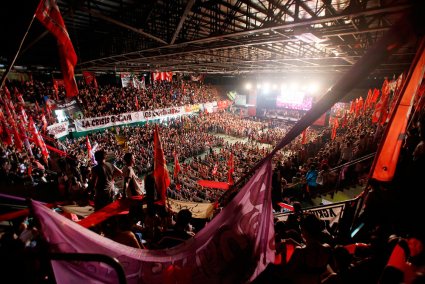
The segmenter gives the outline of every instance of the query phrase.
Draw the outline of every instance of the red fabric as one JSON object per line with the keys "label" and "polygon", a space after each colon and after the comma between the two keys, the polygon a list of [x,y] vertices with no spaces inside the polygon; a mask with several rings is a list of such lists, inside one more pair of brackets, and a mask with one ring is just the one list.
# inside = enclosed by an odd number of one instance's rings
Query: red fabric
{"label": "red fabric", "polygon": [[331,140],[334,140],[336,137],[336,133],[338,126],[339,128],[339,123],[337,118],[336,117],[333,121],[333,126],[331,136]]}
{"label": "red fabric", "polygon": [[380,93],[380,91],[379,90],[375,88],[373,92],[373,95],[371,99],[371,104],[372,104],[376,103],[379,97]]}
{"label": "red fabric", "polygon": [[18,131],[16,123],[13,120],[12,129],[14,136],[15,148],[20,152],[22,152],[23,147],[23,143],[20,136],[19,131]]}
{"label": "red fabric", "polygon": [[135,105],[137,110],[139,110],[139,104],[137,94],[135,97]]}
{"label": "red fabric", "polygon": [[66,92],[68,97],[72,97],[78,95],[78,90],[74,75],[74,68],[77,62],[77,56],[66,28],[58,6],[57,5],[55,0],[41,0],[36,11],[36,17],[55,37],[58,43],[58,46],[61,64],[61,68],[65,85]]}
{"label": "red fabric", "polygon": [[159,202],[160,205],[165,205],[166,199],[166,190],[170,184],[170,180],[163,150],[160,138],[159,133],[158,125],[155,125],[154,134],[154,175],[157,192],[160,199]]}
{"label": "red fabric", "polygon": [[153,71],[152,76],[153,81],[167,81],[171,82],[172,80],[173,72],[154,72]]}
{"label": "red fabric", "polygon": [[302,145],[306,144],[307,136],[306,138],[307,134],[306,136],[307,129],[305,129],[302,133],[302,142],[301,140]]}
{"label": "red fabric", "polygon": [[357,118],[360,115],[362,110],[363,110],[363,98],[361,97],[357,99],[356,100],[356,107],[355,114]]}
{"label": "red fabric", "polygon": [[35,125],[33,120],[31,116],[29,119],[29,126],[28,128],[31,133],[34,140],[37,146],[38,145],[40,148],[43,156],[47,161],[47,159],[49,156],[48,151],[43,139],[35,126]]}
{"label": "red fabric", "polygon": [[228,183],[229,185],[233,185],[234,183],[233,179],[233,175],[232,175],[234,171],[234,160],[233,153],[231,153],[228,161],[228,165],[229,169],[228,174]]}
{"label": "red fabric", "polygon": [[6,95],[9,100],[11,99],[11,95],[9,90],[8,90],[7,86],[2,87],[4,88],[4,91]]}
{"label": "red fabric", "polygon": [[88,136],[86,136],[86,144],[88,155],[88,159],[91,160],[92,155],[91,151],[92,153],[92,149],[91,144],[89,140]]}
{"label": "red fabric", "polygon": [[229,184],[225,182],[221,182],[205,180],[198,180],[197,183],[202,186],[204,187],[220,189],[224,190],[228,190],[229,188]]}
{"label": "red fabric", "polygon": [[355,112],[355,104],[354,99],[352,102],[351,100],[350,109],[350,114]]}
{"label": "red fabric", "polygon": [[0,110],[0,121],[1,125],[0,126],[0,130],[1,140],[3,144],[7,146],[11,144],[12,143],[12,139],[8,129],[6,121],[2,111]]}
{"label": "red fabric", "polygon": [[90,215],[84,219],[81,220],[78,224],[86,228],[89,228],[98,224],[99,224],[104,221],[111,217],[119,214],[124,211],[127,211],[129,207],[129,200],[131,199],[120,199],[110,204]]}
{"label": "red fabric", "polygon": [[94,73],[92,72],[86,71],[82,71],[82,74],[84,78],[86,85],[91,86],[92,86],[97,89],[98,87],[96,78]]}
{"label": "red fabric", "polygon": [[291,205],[287,204],[283,202],[276,203],[279,205],[279,206],[285,209],[292,211],[294,211],[294,207]]}

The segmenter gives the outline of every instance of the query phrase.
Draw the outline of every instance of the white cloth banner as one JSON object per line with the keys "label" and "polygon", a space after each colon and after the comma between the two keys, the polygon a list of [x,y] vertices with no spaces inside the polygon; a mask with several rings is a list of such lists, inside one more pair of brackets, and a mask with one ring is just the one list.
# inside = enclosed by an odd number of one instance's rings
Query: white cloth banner
{"label": "white cloth banner", "polygon": [[[193,113],[199,112],[200,108],[199,104],[194,105],[190,105],[186,106],[152,110],[148,110],[144,111],[127,113],[122,114],[99,117],[80,119],[74,121],[76,130],[78,132],[88,131],[111,127],[116,126],[153,120],[171,118]],[[208,104],[214,104],[213,102]]]}
{"label": "white cloth banner", "polygon": [[131,73],[122,73],[120,74],[122,85],[123,88],[129,87],[134,85],[133,84]]}
{"label": "white cloth banner", "polygon": [[64,137],[62,136],[68,135],[69,131],[68,126],[69,126],[68,121],[63,122],[54,124],[53,124],[47,127],[47,130],[49,134],[54,136],[56,139],[59,138]]}
{"label": "white cloth banner", "polygon": [[[322,206],[304,210],[305,213],[311,213],[315,214],[318,218],[325,221],[329,221],[331,225],[340,220],[342,216],[345,207],[345,203],[341,203],[339,204],[335,204]],[[275,218],[279,219],[279,221],[286,221],[290,213],[279,213],[274,215]]]}
{"label": "white cloth banner", "polygon": [[199,218],[204,219],[212,217],[213,212],[214,208],[214,204],[212,203],[204,203],[190,202],[177,200],[169,198],[168,197],[167,201],[173,213],[178,213],[180,210],[185,209],[189,210],[192,214],[193,219],[194,218]]}

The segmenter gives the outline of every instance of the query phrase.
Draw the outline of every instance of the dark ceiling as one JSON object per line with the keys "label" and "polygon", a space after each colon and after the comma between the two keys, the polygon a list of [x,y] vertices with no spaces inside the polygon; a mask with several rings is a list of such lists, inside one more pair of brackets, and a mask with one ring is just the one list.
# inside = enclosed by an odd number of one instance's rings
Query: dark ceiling
{"label": "dark ceiling", "polygon": [[[216,74],[254,74],[279,72],[283,74],[339,74],[349,69],[411,6],[409,0],[158,0],[146,1],[124,0],[57,0],[79,58],[77,70],[110,71],[177,71]],[[6,45],[0,46],[0,54],[3,62],[9,61],[16,49],[37,5],[38,0],[12,2],[1,13]],[[55,40],[36,20],[24,44],[17,64],[58,66]],[[417,43],[413,41],[404,47],[377,68],[374,74],[378,76],[398,74],[407,69],[414,55]]]}

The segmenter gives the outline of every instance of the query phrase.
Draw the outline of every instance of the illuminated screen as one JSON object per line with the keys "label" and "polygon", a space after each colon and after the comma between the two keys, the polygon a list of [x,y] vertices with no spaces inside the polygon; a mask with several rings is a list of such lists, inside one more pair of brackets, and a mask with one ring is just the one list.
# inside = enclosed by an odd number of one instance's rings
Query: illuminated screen
{"label": "illuminated screen", "polygon": [[283,108],[301,110],[309,110],[312,106],[312,97],[306,95],[306,92],[301,90],[292,90],[282,89],[281,94],[277,96],[276,101],[276,106],[279,108]]}

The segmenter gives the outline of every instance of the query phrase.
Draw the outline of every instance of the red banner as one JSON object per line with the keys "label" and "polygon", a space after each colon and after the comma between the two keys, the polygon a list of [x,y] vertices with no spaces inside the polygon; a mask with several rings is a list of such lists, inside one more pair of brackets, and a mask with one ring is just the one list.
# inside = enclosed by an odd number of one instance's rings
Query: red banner
{"label": "red banner", "polygon": [[78,90],[74,75],[74,68],[77,62],[77,57],[58,6],[55,0],[41,0],[35,13],[37,18],[55,37],[58,43],[59,54],[60,56],[61,68],[65,85],[66,92],[68,97],[72,97],[78,95]]}
{"label": "red banner", "polygon": [[228,190],[229,188],[229,184],[225,182],[212,181],[206,180],[198,180],[197,183],[202,186],[204,187],[220,189],[224,190]]}

